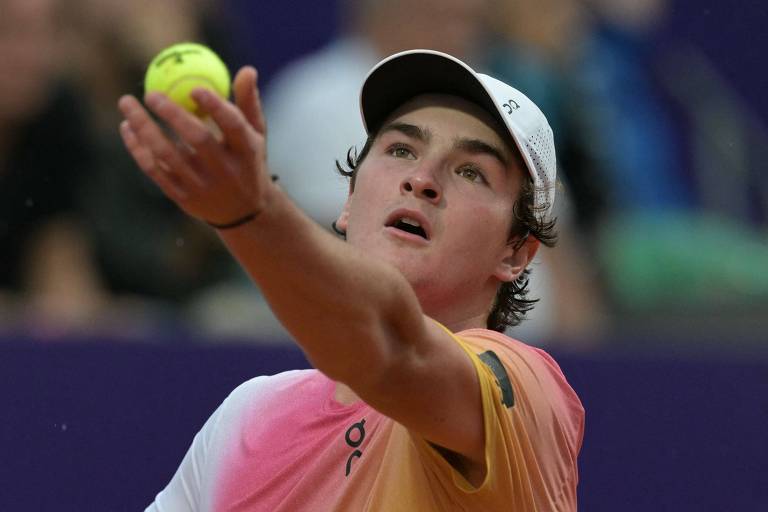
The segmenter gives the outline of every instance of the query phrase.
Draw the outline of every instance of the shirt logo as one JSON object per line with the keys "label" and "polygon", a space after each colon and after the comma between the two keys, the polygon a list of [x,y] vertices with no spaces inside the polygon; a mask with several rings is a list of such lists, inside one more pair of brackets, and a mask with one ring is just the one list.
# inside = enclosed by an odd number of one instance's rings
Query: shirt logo
{"label": "shirt logo", "polygon": [[360,422],[352,424],[347,430],[345,434],[345,440],[347,445],[355,449],[349,456],[346,463],[346,467],[345,476],[349,477],[353,460],[362,456],[362,451],[358,449],[365,439],[365,419],[362,419]]}
{"label": "shirt logo", "polygon": [[501,391],[502,399],[502,404],[509,408],[514,407],[514,395],[511,382],[504,366],[498,357],[494,352],[489,350],[479,355],[481,361],[492,370],[496,378],[496,382]]}

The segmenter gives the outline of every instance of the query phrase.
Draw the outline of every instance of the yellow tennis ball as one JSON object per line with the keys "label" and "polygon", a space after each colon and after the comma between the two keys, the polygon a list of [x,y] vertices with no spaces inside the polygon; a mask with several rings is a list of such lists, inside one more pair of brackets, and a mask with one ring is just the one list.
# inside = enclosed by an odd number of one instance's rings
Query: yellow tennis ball
{"label": "yellow tennis ball", "polygon": [[224,98],[228,98],[230,93],[230,75],[226,66],[219,56],[209,48],[201,44],[187,42],[176,44],[164,49],[153,58],[148,67],[145,77],[145,93],[156,91],[164,93],[173,101],[194,114],[198,115],[198,106],[190,95],[193,89],[201,87],[212,90]]}

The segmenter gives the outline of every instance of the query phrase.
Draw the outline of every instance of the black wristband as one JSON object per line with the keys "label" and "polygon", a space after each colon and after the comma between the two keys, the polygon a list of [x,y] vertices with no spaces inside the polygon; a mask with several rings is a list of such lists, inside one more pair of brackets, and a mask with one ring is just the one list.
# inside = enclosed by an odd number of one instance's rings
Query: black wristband
{"label": "black wristband", "polygon": [[222,224],[218,224],[207,221],[205,221],[208,225],[218,230],[223,230],[237,227],[251,221],[256,218],[259,212],[254,212],[231,222]]}
{"label": "black wristband", "polygon": [[[205,221],[208,225],[218,230],[224,230],[233,228],[238,227],[242,225],[251,221],[257,217],[260,212],[252,212],[234,221],[227,223],[219,224]],[[271,180],[274,182],[278,180],[278,175],[271,175]]]}

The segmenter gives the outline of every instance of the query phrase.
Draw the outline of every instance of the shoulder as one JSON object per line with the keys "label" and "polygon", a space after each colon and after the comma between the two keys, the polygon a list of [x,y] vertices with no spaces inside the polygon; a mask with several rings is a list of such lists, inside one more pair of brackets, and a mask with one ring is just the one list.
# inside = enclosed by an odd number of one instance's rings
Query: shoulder
{"label": "shoulder", "polygon": [[313,369],[306,369],[304,370],[291,370],[272,375],[263,375],[252,378],[244,382],[235,388],[225,400],[225,404],[228,401],[240,401],[272,394],[278,394],[284,392],[294,386],[322,377],[321,373]]}
{"label": "shoulder", "polygon": [[531,370],[544,371],[552,377],[567,383],[564,374],[553,357],[543,349],[534,347],[498,332],[486,329],[469,329],[455,334],[459,339],[471,347],[479,354],[487,351],[491,351],[504,361],[511,363],[516,361],[520,362],[524,361],[532,366]]}
{"label": "shoulder", "polygon": [[[316,370],[292,370],[269,376],[260,376],[247,380],[235,388],[223,401],[209,418],[201,431],[206,447],[221,444],[228,445],[230,438],[237,437],[242,429],[267,423],[276,411],[285,411],[289,406],[293,409],[300,408],[302,404],[297,404],[296,396],[306,400],[313,396],[317,397],[327,389],[327,383],[329,379]],[[303,392],[308,388],[315,388],[315,393]]]}
{"label": "shoulder", "polygon": [[262,410],[278,403],[285,398],[297,393],[297,389],[302,387],[320,390],[327,378],[316,370],[291,370],[274,375],[254,377],[237,386],[227,397],[220,406],[221,411],[224,416],[240,415],[246,410],[257,413]]}
{"label": "shoulder", "polygon": [[537,510],[570,510],[574,507],[556,505],[574,502],[578,470],[575,462],[582,444],[584,423],[584,411],[578,397],[567,381],[555,360],[543,350],[528,345],[497,332],[484,329],[472,329],[454,333],[454,339],[468,353],[474,364],[480,383],[485,431],[486,479],[478,488],[474,487],[454,474],[454,481],[462,490],[477,492],[475,498],[492,500],[495,511],[497,503],[514,504],[513,508],[530,508],[533,502]]}
{"label": "shoulder", "polygon": [[485,329],[472,329],[457,333],[457,337],[467,345],[491,371],[498,382],[505,377],[509,379],[512,393],[516,399],[523,398],[521,408],[535,414],[545,409],[551,411],[561,422],[565,420],[572,425],[575,431],[579,431],[583,426],[584,409],[578,396],[568,382],[560,367],[552,356],[542,349],[531,346],[500,333]]}

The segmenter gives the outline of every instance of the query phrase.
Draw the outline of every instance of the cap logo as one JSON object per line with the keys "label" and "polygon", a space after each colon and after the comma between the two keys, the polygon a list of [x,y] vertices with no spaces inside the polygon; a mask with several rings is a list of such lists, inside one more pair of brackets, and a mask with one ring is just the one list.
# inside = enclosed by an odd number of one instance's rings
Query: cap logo
{"label": "cap logo", "polygon": [[507,109],[507,114],[511,114],[516,110],[520,108],[520,106],[517,102],[512,99],[509,99],[508,102],[501,105]]}

